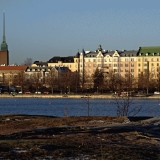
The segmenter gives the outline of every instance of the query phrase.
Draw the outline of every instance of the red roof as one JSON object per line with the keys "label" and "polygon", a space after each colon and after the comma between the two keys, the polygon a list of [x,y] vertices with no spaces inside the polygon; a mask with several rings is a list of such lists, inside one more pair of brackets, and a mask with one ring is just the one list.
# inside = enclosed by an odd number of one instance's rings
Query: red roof
{"label": "red roof", "polygon": [[4,70],[8,71],[7,70],[9,71],[10,70],[18,70],[16,71],[21,70],[26,70],[27,66],[0,66],[0,71]]}

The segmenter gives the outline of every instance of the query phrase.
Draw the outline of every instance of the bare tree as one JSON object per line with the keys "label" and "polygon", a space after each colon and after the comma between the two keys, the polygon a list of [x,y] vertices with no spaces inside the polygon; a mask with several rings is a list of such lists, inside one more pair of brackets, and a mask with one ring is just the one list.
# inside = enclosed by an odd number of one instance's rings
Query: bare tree
{"label": "bare tree", "polygon": [[51,68],[53,69],[47,74],[46,79],[46,83],[51,89],[51,93],[53,94],[54,87],[55,88],[59,87],[58,86],[58,79],[57,70],[55,68]]}
{"label": "bare tree", "polygon": [[23,90],[25,86],[26,82],[26,76],[24,71],[20,71],[18,74],[14,75],[13,81],[13,85],[15,85],[18,89],[19,87],[22,92],[23,94]]}
{"label": "bare tree", "polygon": [[33,85],[35,87],[37,94],[42,85],[42,76],[41,72],[37,72],[35,73],[34,73],[31,80]]}
{"label": "bare tree", "polygon": [[121,75],[120,75],[117,73],[112,72],[114,71],[110,71],[110,73],[109,73],[107,81],[109,89],[110,89],[110,91],[114,92],[112,93],[117,92],[119,95],[123,89],[124,85],[123,87],[124,79]]}
{"label": "bare tree", "polygon": [[65,68],[62,70],[57,71],[59,72],[58,75],[58,87],[62,90],[67,94],[68,93],[70,93],[70,91],[72,83],[72,75],[71,71],[67,68]]}
{"label": "bare tree", "polygon": [[28,59],[24,60],[24,63],[21,65],[30,66],[32,63],[32,58],[26,58]]}
{"label": "bare tree", "polygon": [[119,97],[115,95],[114,98],[115,96],[115,100],[114,105],[116,108],[117,112],[117,116],[123,116],[121,117],[126,116],[134,116],[138,114],[142,108],[142,105],[139,106],[135,105],[134,104],[134,99],[132,97],[125,95],[121,95],[121,97]]}
{"label": "bare tree", "polygon": [[78,88],[79,88],[80,81],[80,77],[78,72],[77,71],[75,72],[71,72],[70,77],[71,75],[70,79],[71,77],[70,81],[70,85],[71,83],[70,88],[73,92],[74,91],[77,95]]}

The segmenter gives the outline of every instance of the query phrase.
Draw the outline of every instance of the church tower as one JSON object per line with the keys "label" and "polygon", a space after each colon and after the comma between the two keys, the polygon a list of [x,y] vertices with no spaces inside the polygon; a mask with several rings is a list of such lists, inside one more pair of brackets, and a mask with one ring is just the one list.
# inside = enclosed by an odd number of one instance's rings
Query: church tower
{"label": "church tower", "polygon": [[5,65],[5,66],[9,65],[9,55],[8,46],[6,42],[5,31],[5,12],[3,12],[3,34],[2,41],[0,49],[0,65]]}

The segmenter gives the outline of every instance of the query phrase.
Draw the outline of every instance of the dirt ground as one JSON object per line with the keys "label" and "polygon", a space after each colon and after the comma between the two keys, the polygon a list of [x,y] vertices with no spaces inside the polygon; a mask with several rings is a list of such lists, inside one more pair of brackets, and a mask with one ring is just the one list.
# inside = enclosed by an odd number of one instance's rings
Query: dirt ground
{"label": "dirt ground", "polygon": [[109,117],[103,116],[91,117],[66,117],[62,118],[41,116],[15,115],[0,115],[0,159],[29,159],[46,159],[69,160],[73,159],[80,160],[98,159],[117,160],[136,160],[134,159],[141,160],[160,160],[160,119],[143,120],[141,119],[134,121],[129,118],[125,117]]}

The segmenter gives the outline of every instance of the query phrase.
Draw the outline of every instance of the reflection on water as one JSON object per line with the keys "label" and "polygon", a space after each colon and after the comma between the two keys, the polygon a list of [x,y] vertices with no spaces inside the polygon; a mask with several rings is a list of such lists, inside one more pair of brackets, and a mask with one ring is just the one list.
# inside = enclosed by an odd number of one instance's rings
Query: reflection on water
{"label": "reflection on water", "polygon": [[[79,99],[57,98],[59,99],[39,98],[18,98],[14,97],[16,98],[1,98],[0,101],[0,114],[20,114],[37,115],[58,116],[58,117],[69,116],[87,116],[88,114],[88,110],[86,102],[83,98]],[[113,116],[117,115],[116,110],[115,104],[115,100],[113,99],[90,99],[90,115],[93,116]],[[160,100],[156,99],[153,100],[149,99],[137,99],[132,101],[132,106],[142,106],[142,107],[141,111],[137,114],[140,116],[160,116]]]}

